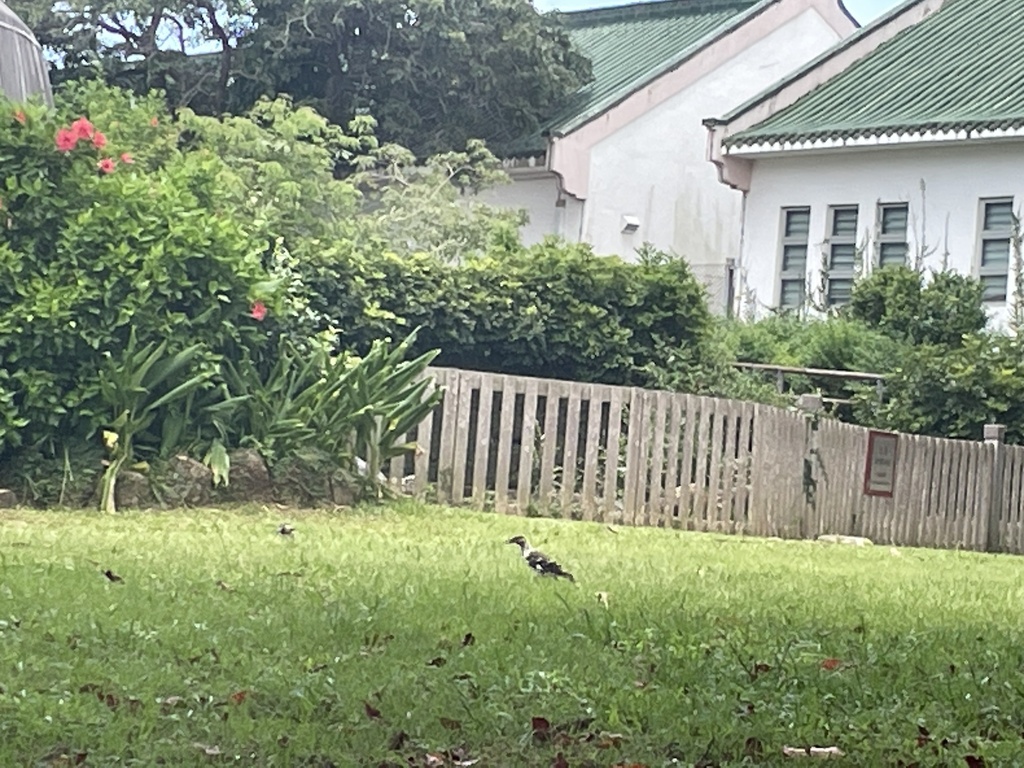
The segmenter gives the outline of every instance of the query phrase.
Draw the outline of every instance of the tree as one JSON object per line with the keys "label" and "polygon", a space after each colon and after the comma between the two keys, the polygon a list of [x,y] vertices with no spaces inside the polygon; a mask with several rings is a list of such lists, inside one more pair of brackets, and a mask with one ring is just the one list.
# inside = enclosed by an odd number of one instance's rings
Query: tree
{"label": "tree", "polygon": [[56,5],[48,0],[11,0],[10,6],[23,18],[58,64],[54,78],[56,82],[101,76],[107,83],[127,87],[142,95],[155,87],[166,92],[171,107],[190,106],[202,112],[219,113],[229,108],[229,87],[236,72],[236,52],[253,25],[253,6],[246,0],[101,0],[67,0]]}
{"label": "tree", "polygon": [[244,113],[262,96],[292,95],[298,103],[313,105],[332,122],[343,126],[356,116],[370,114],[378,120],[381,140],[402,144],[419,157],[465,147],[469,139],[481,139],[498,152],[539,128],[540,123],[591,76],[589,62],[577,52],[555,16],[539,14],[528,0],[359,0],[263,0],[255,5],[243,0],[71,0],[54,6],[49,0],[12,0],[13,6],[60,63],[56,81],[100,74],[107,83],[128,87],[141,94],[155,87],[166,91],[171,108],[187,106],[201,114]]}

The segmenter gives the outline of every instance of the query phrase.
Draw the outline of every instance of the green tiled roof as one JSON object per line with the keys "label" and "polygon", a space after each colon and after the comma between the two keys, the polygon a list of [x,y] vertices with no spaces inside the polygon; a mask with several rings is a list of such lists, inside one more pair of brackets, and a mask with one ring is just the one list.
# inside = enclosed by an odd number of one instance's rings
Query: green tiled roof
{"label": "green tiled roof", "polygon": [[736,20],[737,16],[755,4],[758,0],[663,0],[616,7],[557,14],[574,43],[592,62],[593,79],[573,96],[566,105],[535,134],[524,139],[517,154],[545,150],[545,136],[550,133],[567,133],[581,126],[640,88],[676,66]]}
{"label": "green tiled roof", "polygon": [[1017,0],[949,0],[941,9],[900,33],[851,66],[766,120],[726,139],[727,146],[880,136],[929,131],[960,131],[1024,127],[1024,55],[1020,54],[1024,32],[1024,16]]}

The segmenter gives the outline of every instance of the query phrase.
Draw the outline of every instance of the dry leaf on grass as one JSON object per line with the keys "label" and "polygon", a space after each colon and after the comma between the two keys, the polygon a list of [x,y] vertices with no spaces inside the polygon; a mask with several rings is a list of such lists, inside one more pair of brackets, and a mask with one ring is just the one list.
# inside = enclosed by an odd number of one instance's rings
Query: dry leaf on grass
{"label": "dry leaf on grass", "polygon": [[218,745],[206,745],[199,742],[195,742],[191,745],[208,756],[218,756],[222,754],[222,751]]}

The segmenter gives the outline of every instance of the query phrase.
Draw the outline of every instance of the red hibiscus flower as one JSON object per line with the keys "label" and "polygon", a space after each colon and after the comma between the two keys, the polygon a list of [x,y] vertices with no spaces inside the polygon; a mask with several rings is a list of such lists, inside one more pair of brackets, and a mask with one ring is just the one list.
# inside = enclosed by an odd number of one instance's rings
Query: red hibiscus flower
{"label": "red hibiscus flower", "polygon": [[96,131],[92,123],[86,117],[80,117],[71,124],[70,129],[76,140],[87,139],[92,139]]}
{"label": "red hibiscus flower", "polygon": [[154,127],[156,127],[159,123],[158,118],[154,116],[155,117],[151,117],[150,121],[150,125]]}
{"label": "red hibiscus flower", "polygon": [[134,164],[134,159],[130,153],[125,152],[121,154],[120,158],[122,163],[127,164]]}
{"label": "red hibiscus flower", "polygon": [[113,172],[115,168],[115,161],[111,158],[103,158],[96,164],[99,171],[105,174],[108,174]]}
{"label": "red hibiscus flower", "polygon": [[56,145],[58,150],[65,153],[71,151],[76,146],[78,139],[72,131],[63,127],[57,133],[55,140]]}
{"label": "red hibiscus flower", "polygon": [[252,304],[250,312],[250,316],[257,321],[261,321],[267,316],[267,309],[264,303],[260,301],[257,301]]}
{"label": "red hibiscus flower", "polygon": [[100,131],[96,131],[92,137],[92,142],[93,146],[99,149],[103,148],[106,144],[107,140],[104,134]]}
{"label": "red hibiscus flower", "polygon": [[23,125],[25,124],[27,120],[26,115],[23,110],[18,109],[14,114],[14,119],[19,123]]}

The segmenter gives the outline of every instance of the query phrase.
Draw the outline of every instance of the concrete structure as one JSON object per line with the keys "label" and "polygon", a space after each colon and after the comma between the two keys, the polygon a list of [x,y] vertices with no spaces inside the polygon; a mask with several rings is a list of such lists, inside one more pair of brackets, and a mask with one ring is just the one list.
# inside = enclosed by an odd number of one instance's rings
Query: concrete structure
{"label": "concrete structure", "polygon": [[46,64],[43,58],[41,47],[30,30],[7,5],[0,0],[0,93],[15,101],[25,101],[32,97],[41,95],[48,103],[52,103],[52,95]]}
{"label": "concrete structure", "polygon": [[1001,325],[1010,315],[1016,278],[1015,215],[1024,199],[1024,63],[1017,49],[1024,33],[1024,15],[1008,12],[1002,0],[908,0],[782,82],[723,117],[705,121],[711,132],[710,154],[724,184],[744,194],[743,240],[738,265],[737,304],[760,313],[767,307],[823,308],[844,303],[856,278],[879,265],[905,264],[927,270],[948,268],[980,278],[992,318]]}
{"label": "concrete structure", "polygon": [[718,184],[715,172],[706,162],[706,137],[701,118],[731,109],[855,31],[856,25],[839,0],[669,0],[563,14],[573,40],[593,62],[594,80],[539,133],[523,140],[521,149],[506,161],[513,184],[484,193],[486,201],[527,210],[531,221],[523,231],[526,242],[536,242],[549,233],[592,245],[596,252],[630,258],[644,242],[685,257],[711,289],[714,303],[724,308],[728,292],[728,263],[738,255],[742,196]]}

